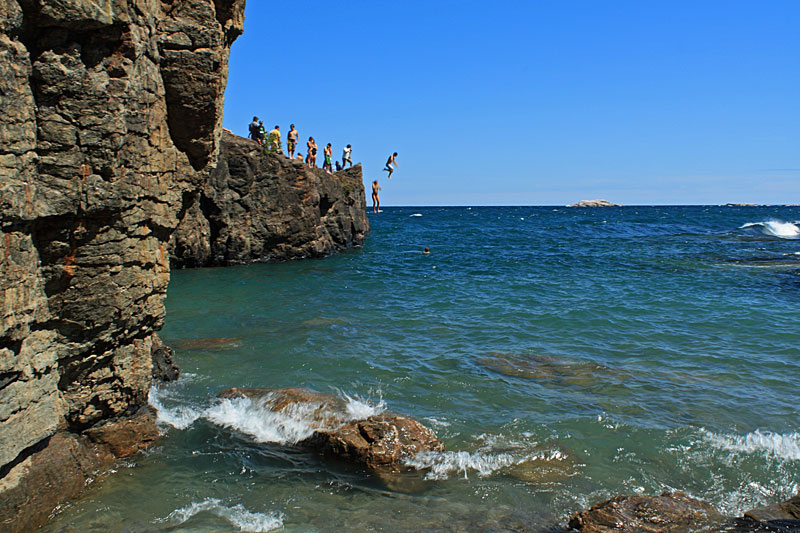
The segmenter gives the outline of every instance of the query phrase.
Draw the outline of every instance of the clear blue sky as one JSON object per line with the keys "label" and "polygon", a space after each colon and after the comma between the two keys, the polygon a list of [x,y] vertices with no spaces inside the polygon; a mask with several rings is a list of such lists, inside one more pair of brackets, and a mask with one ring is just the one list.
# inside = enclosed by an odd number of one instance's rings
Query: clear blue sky
{"label": "clear blue sky", "polygon": [[[482,1],[320,2],[248,0],[244,33],[233,46],[223,125],[243,136],[253,115],[259,115],[267,126],[297,124],[304,154],[306,138],[313,134],[320,148],[330,141],[338,158],[344,145],[352,143],[354,160],[363,162],[365,184],[378,177],[384,205],[561,205],[584,199],[602,198],[624,204],[800,203],[800,0],[719,1]],[[381,169],[389,153],[397,150],[399,167],[390,181]]]}

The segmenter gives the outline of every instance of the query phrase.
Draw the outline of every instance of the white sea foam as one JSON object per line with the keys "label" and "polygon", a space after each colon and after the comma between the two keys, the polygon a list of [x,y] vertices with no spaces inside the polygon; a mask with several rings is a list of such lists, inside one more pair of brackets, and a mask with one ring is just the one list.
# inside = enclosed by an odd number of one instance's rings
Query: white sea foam
{"label": "white sea foam", "polygon": [[199,513],[209,512],[225,519],[241,531],[252,532],[267,532],[283,527],[283,516],[279,514],[256,513],[248,511],[240,504],[230,507],[223,505],[219,499],[209,498],[201,502],[194,502],[187,506],[175,510],[165,519],[158,521],[179,524],[184,523]]}
{"label": "white sea foam", "polygon": [[556,450],[546,452],[522,454],[502,453],[495,453],[480,451],[470,453],[465,451],[431,452],[420,453],[412,459],[406,460],[406,465],[419,470],[429,470],[425,479],[447,479],[450,474],[454,473],[467,478],[470,471],[474,471],[479,477],[485,477],[501,469],[537,460],[560,460],[564,458],[563,454]]}
{"label": "white sea foam", "polygon": [[165,391],[154,386],[150,388],[148,400],[150,405],[156,409],[157,413],[157,422],[169,425],[177,429],[185,429],[192,425],[196,420],[203,416],[203,411],[190,406],[179,405],[174,407],[167,408],[162,402],[166,396]]}
{"label": "white sea foam", "polygon": [[149,403],[157,410],[159,422],[169,425],[178,429],[186,429],[199,419],[205,419],[221,427],[231,428],[252,437],[258,442],[286,444],[294,444],[310,436],[316,429],[331,428],[344,421],[364,419],[383,412],[386,407],[383,399],[375,403],[340,392],[340,396],[345,400],[344,413],[321,413],[322,404],[318,402],[299,402],[290,404],[279,411],[271,411],[264,406],[264,401],[269,402],[269,395],[262,401],[254,401],[247,397],[215,400],[209,407],[204,408],[182,405],[167,408],[164,403],[168,397],[167,393],[157,387],[153,387],[150,392]]}
{"label": "white sea foam", "polygon": [[796,239],[800,238],[800,228],[796,223],[780,221],[781,220],[766,220],[768,221],[748,223],[741,226],[740,229],[757,228],[764,234],[784,239]]}
{"label": "white sea foam", "polygon": [[759,430],[743,435],[719,435],[704,429],[703,434],[706,440],[713,446],[720,449],[738,453],[751,454],[760,454],[772,458],[794,461],[800,461],[800,433],[780,434],[767,431],[763,432]]}
{"label": "white sea foam", "polygon": [[411,217],[420,217],[424,216],[420,213],[415,213],[411,215],[409,216]]}

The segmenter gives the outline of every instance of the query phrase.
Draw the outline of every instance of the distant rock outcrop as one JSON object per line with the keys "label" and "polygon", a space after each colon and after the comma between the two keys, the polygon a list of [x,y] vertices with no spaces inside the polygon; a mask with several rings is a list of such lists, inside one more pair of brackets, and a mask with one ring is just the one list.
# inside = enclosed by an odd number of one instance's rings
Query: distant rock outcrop
{"label": "distant rock outcrop", "polygon": [[567,207],[622,207],[618,204],[616,204],[600,199],[595,200],[583,200],[577,203],[568,205]]}
{"label": "distant rock outcrop", "polygon": [[280,260],[322,256],[341,249],[362,244],[369,230],[361,166],[331,174],[307,167],[302,161],[292,160],[281,154],[266,152],[254,141],[223,132],[219,162],[198,191],[186,199],[184,212],[179,227],[173,235],[170,247],[172,266],[179,267],[215,266],[258,261]]}
{"label": "distant rock outcrop", "polygon": [[[0,9],[0,299],[0,531],[30,531],[48,517],[55,506],[81,491],[94,468],[151,441],[152,418],[130,418],[146,402],[156,359],[163,377],[176,374],[155,333],[162,327],[169,270],[167,245],[186,196],[196,190],[216,163],[230,45],[242,31],[244,0],[1,0]],[[112,424],[133,424],[131,431],[109,430]]]}

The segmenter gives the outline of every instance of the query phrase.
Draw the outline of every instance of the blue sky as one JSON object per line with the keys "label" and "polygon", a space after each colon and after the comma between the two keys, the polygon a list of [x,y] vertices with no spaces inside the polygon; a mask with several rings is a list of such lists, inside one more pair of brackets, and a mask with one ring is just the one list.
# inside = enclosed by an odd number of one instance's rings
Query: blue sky
{"label": "blue sky", "polygon": [[[268,126],[297,124],[303,150],[309,134],[322,146],[330,141],[338,158],[344,145],[352,143],[354,160],[363,162],[365,183],[380,179],[384,205],[562,205],[584,199],[602,198],[624,204],[800,203],[800,0],[738,1],[522,1],[282,2],[250,0],[246,9],[245,32],[233,46],[223,125],[243,136],[254,114]],[[397,150],[399,166],[391,181],[381,169],[388,155]]]}

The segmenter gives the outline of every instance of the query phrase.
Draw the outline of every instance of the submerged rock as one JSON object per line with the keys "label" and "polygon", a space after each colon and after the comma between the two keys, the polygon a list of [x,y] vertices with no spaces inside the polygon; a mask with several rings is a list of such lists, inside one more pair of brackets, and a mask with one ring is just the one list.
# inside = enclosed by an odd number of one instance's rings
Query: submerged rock
{"label": "submerged rock", "polygon": [[312,448],[326,455],[365,466],[369,469],[379,471],[401,471],[406,469],[405,462],[422,452],[443,451],[445,447],[432,430],[409,418],[389,413],[371,414],[364,417],[350,410],[348,402],[339,396],[320,393],[305,388],[259,389],[232,388],[220,393],[218,397],[227,399],[246,398],[258,403],[268,411],[279,412],[297,418],[301,418],[314,430],[310,436],[297,443]]}
{"label": "submerged rock", "polygon": [[622,532],[643,533],[696,531],[702,527],[721,522],[723,518],[712,506],[705,502],[692,498],[681,492],[676,491],[658,496],[618,496],[592,507],[588,510],[579,513],[569,520],[568,527],[587,533]]}
{"label": "submerged rock", "polygon": [[178,350],[222,350],[237,347],[240,345],[240,339],[237,337],[214,337],[212,338],[181,339],[172,343]]}

